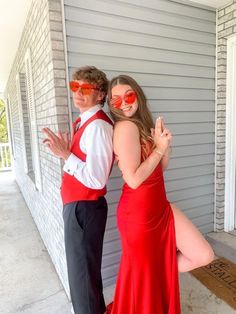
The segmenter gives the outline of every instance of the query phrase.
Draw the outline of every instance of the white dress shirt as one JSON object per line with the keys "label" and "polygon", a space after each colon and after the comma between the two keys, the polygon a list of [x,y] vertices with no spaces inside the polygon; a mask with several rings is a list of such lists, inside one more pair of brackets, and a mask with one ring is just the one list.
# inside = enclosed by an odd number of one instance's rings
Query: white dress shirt
{"label": "white dress shirt", "polygon": [[[101,119],[96,119],[86,126],[80,140],[80,148],[86,155],[86,163],[72,153],[65,162],[63,170],[70,175],[72,175],[84,185],[87,187],[95,189],[101,189],[105,186],[109,176],[111,168],[113,156],[112,138],[113,134],[113,127],[107,122]],[[81,121],[79,127],[80,127],[91,117],[102,108],[99,104],[80,114]]]}

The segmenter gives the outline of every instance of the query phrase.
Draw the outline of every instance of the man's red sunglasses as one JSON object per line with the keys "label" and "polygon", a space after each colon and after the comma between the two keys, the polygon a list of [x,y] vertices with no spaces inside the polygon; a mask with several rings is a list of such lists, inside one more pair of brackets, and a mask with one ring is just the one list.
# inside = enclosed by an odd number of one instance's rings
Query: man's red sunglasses
{"label": "man's red sunglasses", "polygon": [[100,89],[96,87],[96,86],[92,84],[86,83],[81,84],[76,81],[72,81],[68,84],[70,84],[70,88],[72,92],[77,92],[80,88],[81,93],[84,95],[90,95],[93,89],[94,90],[98,90]]}
{"label": "man's red sunglasses", "polygon": [[123,100],[124,100],[126,104],[133,105],[137,97],[136,93],[133,91],[128,91],[122,96],[118,96],[116,95],[112,97],[110,101],[110,105],[116,108],[120,108],[122,105]]}

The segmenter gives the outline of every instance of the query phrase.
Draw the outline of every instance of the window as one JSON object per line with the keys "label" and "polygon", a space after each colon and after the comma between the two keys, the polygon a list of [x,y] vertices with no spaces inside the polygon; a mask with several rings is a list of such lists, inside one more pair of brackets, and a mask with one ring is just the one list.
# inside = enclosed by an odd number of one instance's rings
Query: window
{"label": "window", "polygon": [[[32,170],[32,161],[30,166],[30,163],[29,156],[31,160],[31,148],[30,151],[30,155],[27,155],[27,149],[29,153],[29,148],[27,147],[26,142],[27,136],[29,139],[29,133],[26,128],[26,124],[24,124],[24,120],[28,120],[27,110],[25,93],[26,95],[25,84],[25,74],[23,73],[18,73],[16,77],[16,87],[17,93],[18,109],[20,126],[22,147],[21,148],[24,167],[25,173],[30,173]],[[24,111],[26,111],[26,117],[24,117]],[[28,121],[26,121],[28,127]]]}
{"label": "window", "polygon": [[[28,158],[28,166],[29,176],[31,172],[31,178],[34,180],[36,188],[40,191],[42,191],[41,176],[40,164],[39,151],[38,137],[37,126],[36,114],[34,96],[33,84],[32,67],[31,62],[30,51],[28,50],[25,56],[25,75],[20,76],[20,83],[22,81],[22,87],[25,84],[27,109],[28,125],[29,138],[30,142],[26,144],[26,148],[27,156],[29,156],[29,151],[32,158],[31,166],[32,170],[30,168],[30,158]],[[28,130],[25,130],[25,134],[26,132]],[[26,125],[27,127],[27,122]],[[28,152],[27,150],[28,147]]]}

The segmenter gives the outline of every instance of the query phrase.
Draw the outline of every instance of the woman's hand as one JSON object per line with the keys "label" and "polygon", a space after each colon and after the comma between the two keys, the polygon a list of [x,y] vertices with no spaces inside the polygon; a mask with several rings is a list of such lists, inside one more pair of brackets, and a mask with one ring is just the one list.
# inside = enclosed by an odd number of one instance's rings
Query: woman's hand
{"label": "woman's hand", "polygon": [[162,117],[159,117],[156,121],[155,125],[155,129],[152,129],[151,132],[153,139],[157,149],[164,155],[169,146],[170,146],[172,138],[172,135],[169,129],[165,128],[164,121]]}

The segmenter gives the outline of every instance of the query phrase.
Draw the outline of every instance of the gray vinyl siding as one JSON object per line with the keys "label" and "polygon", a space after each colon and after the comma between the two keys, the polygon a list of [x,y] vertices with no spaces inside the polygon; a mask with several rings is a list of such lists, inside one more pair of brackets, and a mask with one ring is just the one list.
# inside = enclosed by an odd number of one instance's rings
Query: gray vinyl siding
{"label": "gray vinyl siding", "polygon": [[[170,201],[176,203],[199,228],[204,234],[213,230],[214,186],[215,110],[215,11],[206,7],[166,0],[122,0],[118,1],[106,0],[65,0],[65,10],[68,62],[70,78],[74,68],[85,65],[94,65],[105,71],[109,78],[121,73],[127,73],[134,77],[143,88],[147,96],[154,118],[162,115],[173,134],[173,141],[172,158],[168,169],[165,174],[168,197]],[[105,287],[113,282],[116,274],[120,256],[120,246],[119,237],[116,227],[116,209],[120,194],[122,183],[119,171],[115,166],[108,184],[108,192],[109,214],[104,245],[103,268],[103,277]],[[73,118],[77,114],[73,109]]]}

